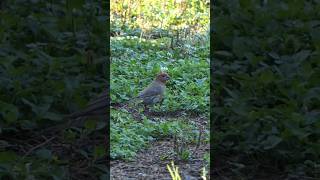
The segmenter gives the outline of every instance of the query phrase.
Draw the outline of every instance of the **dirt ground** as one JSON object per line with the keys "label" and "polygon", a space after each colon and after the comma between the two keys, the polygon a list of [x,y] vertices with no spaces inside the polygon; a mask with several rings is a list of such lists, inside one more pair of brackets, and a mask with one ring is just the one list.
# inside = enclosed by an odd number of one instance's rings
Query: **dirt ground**
{"label": "dirt ground", "polygon": [[[127,162],[121,160],[117,160],[111,161],[111,179],[116,180],[122,180],[139,179],[143,180],[147,179],[149,180],[156,179],[171,180],[170,175],[167,169],[166,165],[171,163],[171,159],[174,159],[173,155],[170,155],[174,145],[171,139],[166,140],[158,141],[152,143],[151,147],[138,153],[136,157],[133,161]],[[198,149],[192,158],[192,159],[184,162],[182,161],[175,161],[175,165],[179,167],[181,174],[182,179],[188,179],[190,180],[201,179],[200,175],[202,167],[204,167],[205,163],[203,159],[205,152],[209,152],[209,144],[200,145]],[[166,156],[168,157],[164,160],[161,158]],[[191,149],[196,147],[190,147]]]}
{"label": "dirt ground", "polygon": [[[149,147],[137,153],[136,157],[132,161],[116,160],[111,160],[111,169],[111,180],[132,180],[136,179],[141,180],[171,180],[170,174],[167,168],[168,163],[170,166],[172,159],[177,167],[178,165],[179,169],[180,175],[183,180],[196,180],[201,179],[201,172],[203,167],[207,165],[204,159],[204,154],[210,152],[210,144],[204,144],[202,139],[200,144],[188,144],[187,147],[193,153],[189,160],[184,161],[178,159],[174,154],[174,139],[170,138],[152,141]],[[189,118],[195,122],[196,126],[206,129],[207,127],[208,120],[200,117],[193,116]],[[179,116],[180,113],[167,113],[166,115],[157,113],[159,114],[148,114],[149,118],[162,116],[163,120],[174,117]],[[207,168],[206,171],[210,171]],[[206,177],[209,179],[209,175]]]}

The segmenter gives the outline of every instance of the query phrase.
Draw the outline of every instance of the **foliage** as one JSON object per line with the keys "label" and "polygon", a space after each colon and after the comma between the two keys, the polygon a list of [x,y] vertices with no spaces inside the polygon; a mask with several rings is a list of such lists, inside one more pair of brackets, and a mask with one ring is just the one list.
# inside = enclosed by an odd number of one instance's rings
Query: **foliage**
{"label": "foliage", "polygon": [[[213,54],[211,67],[214,71],[212,80],[215,99],[211,110],[215,128],[213,137],[218,149],[239,154],[254,155],[259,155],[270,160],[272,164],[278,162],[278,168],[285,169],[289,176],[302,176],[319,178],[320,152],[320,114],[319,110],[320,70],[319,60],[320,56],[319,15],[320,5],[318,1],[263,1],[259,4],[249,0],[242,0],[236,1],[229,0],[225,1],[218,1],[214,9],[213,28]],[[269,163],[259,161],[260,165]]]}
{"label": "foliage", "polygon": [[111,64],[111,98],[112,102],[124,102],[135,96],[152,81],[157,73],[162,69],[166,70],[171,77],[172,81],[169,82],[167,86],[167,92],[162,109],[164,111],[187,110],[191,110],[199,112],[208,112],[209,94],[209,66],[207,56],[204,52],[209,50],[202,47],[198,48],[194,46],[189,45],[189,49],[185,48],[186,51],[191,51],[194,53],[194,57],[180,57],[185,55],[173,50],[168,49],[165,43],[162,43],[162,39],[159,39],[151,41],[144,41],[140,43],[138,38],[126,37],[128,38],[120,37],[116,38],[111,38],[112,63]]}
{"label": "foliage", "polygon": [[[181,1],[157,1],[143,0],[139,1],[123,0],[111,1],[111,84],[111,103],[118,104],[124,104],[134,97],[150,83],[160,71],[166,71],[171,78],[167,85],[167,89],[163,104],[154,106],[150,110],[166,114],[182,113],[181,118],[164,117],[150,119],[142,115],[143,120],[139,121],[128,112],[120,109],[112,110],[111,117],[111,154],[112,158],[132,159],[136,152],[147,147],[150,141],[159,140],[163,138],[169,138],[173,141],[177,142],[171,153],[187,161],[191,156],[185,144],[195,143],[199,133],[195,124],[190,123],[188,114],[192,113],[198,116],[207,116],[209,112],[209,39],[208,33],[209,15],[208,2],[191,0]],[[141,112],[140,106],[134,106],[130,104],[128,107]]]}
{"label": "foliage", "polygon": [[[17,0],[13,1],[1,1],[0,13],[1,17],[0,22],[0,113],[0,133],[1,137],[0,156],[0,178],[6,179],[10,178],[17,179],[60,179],[69,177],[79,172],[69,172],[68,165],[75,167],[71,162],[61,160],[71,158],[63,156],[46,144],[25,157],[26,151],[35,147],[42,141],[42,137],[46,138],[48,131],[43,134],[39,133],[45,128],[52,127],[62,122],[64,115],[79,109],[87,104],[89,98],[100,92],[105,84],[105,43],[102,39],[106,31],[104,24],[106,20],[101,8],[106,5],[97,2],[75,1],[40,1]],[[88,150],[88,159],[101,157],[101,148],[97,147]],[[86,48],[95,52],[92,64],[88,64]]]}
{"label": "foliage", "polygon": [[[112,54],[111,65],[111,103],[125,103],[136,95],[152,81],[157,73],[162,70],[167,71],[171,78],[168,84],[164,102],[161,106],[150,107],[155,111],[170,112],[191,111],[197,114],[208,114],[209,94],[209,71],[208,52],[208,43],[202,46],[201,42],[195,41],[191,42],[181,49],[170,49],[166,38],[161,38],[153,40],[140,39],[134,36],[120,37],[111,37],[111,50]],[[171,137],[178,135],[180,140],[186,143],[194,141],[193,134],[194,125],[187,124],[182,119],[175,119],[161,123],[153,123],[149,119],[145,119],[142,123],[137,123],[128,113],[115,111],[111,115],[111,154],[112,158],[120,158],[129,159],[133,157],[137,151],[147,146],[148,142],[154,138]],[[193,57],[187,54],[193,54]],[[183,49],[183,52],[178,52]],[[130,107],[135,109],[137,107]]]}
{"label": "foliage", "polygon": [[[60,164],[65,163],[61,160],[58,160],[56,156],[52,155],[50,150],[41,149],[36,152],[37,155],[33,158],[26,158],[24,159],[19,157],[15,152],[9,151],[0,152],[0,158],[1,172],[0,174],[2,179],[23,179],[46,178],[53,178],[66,177],[68,173],[65,168]],[[48,172],[52,172],[49,175]]]}
{"label": "foliage", "polygon": [[165,36],[172,35],[176,31],[183,31],[184,34],[189,34],[190,32],[197,33],[204,31],[208,28],[209,20],[209,1],[205,0],[197,1],[199,0],[172,0],[168,1],[154,0],[142,0],[138,1],[124,0],[115,0],[111,2],[111,32],[121,33],[125,33],[129,35],[136,35],[141,33],[150,31],[159,36]]}
{"label": "foliage", "polygon": [[153,128],[148,125],[148,121],[145,121],[142,125],[138,123],[133,119],[129,113],[124,110],[112,110],[111,113],[111,126],[110,124],[111,132],[110,136],[111,142],[111,158],[118,158],[120,157],[124,159],[129,159],[135,156],[136,152],[147,145],[148,141],[153,139],[151,135]]}
{"label": "foliage", "polygon": [[[60,121],[62,118],[60,112],[71,112],[75,110],[77,106],[84,106],[88,98],[88,92],[93,92],[102,87],[104,77],[104,73],[100,73],[98,69],[87,64],[86,57],[85,48],[96,48],[95,65],[100,66],[104,63],[99,60],[102,58],[103,51],[97,47],[104,47],[100,40],[101,34],[105,31],[100,24],[102,23],[98,17],[94,18],[92,9],[100,6],[97,4],[84,4],[72,3],[66,8],[64,3],[58,1],[57,4],[34,2],[30,6],[28,1],[22,1],[13,6],[8,6],[5,10],[1,11],[1,25],[5,31],[0,31],[1,43],[1,48],[0,52],[1,62],[0,70],[1,74],[0,89],[0,105],[3,119],[2,124],[2,131],[18,127],[25,129],[30,129],[37,128],[39,124],[45,124],[54,121]],[[87,18],[92,18],[93,20],[89,22]],[[87,68],[93,68],[90,72]]]}
{"label": "foliage", "polygon": [[197,137],[197,132],[193,124],[189,124],[182,119],[168,119],[162,122],[154,122],[144,116],[141,123],[139,123],[134,119],[130,113],[125,110],[116,110],[112,109],[111,114],[111,132],[110,136],[111,142],[111,158],[116,159],[121,158],[126,160],[130,160],[135,156],[137,151],[141,150],[147,147],[149,142],[154,140],[159,139],[175,136],[183,136],[183,141],[187,143],[193,143],[195,137]]}

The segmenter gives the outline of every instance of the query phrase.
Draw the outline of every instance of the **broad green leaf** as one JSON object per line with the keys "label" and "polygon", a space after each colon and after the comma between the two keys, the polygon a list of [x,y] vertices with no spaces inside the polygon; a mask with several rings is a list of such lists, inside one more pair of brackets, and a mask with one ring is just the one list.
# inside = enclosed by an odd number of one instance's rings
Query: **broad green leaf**
{"label": "broad green leaf", "polygon": [[43,159],[50,160],[52,159],[52,154],[51,150],[43,148],[40,149],[35,152],[35,153],[37,156]]}
{"label": "broad green leaf", "polygon": [[262,142],[264,146],[265,151],[266,150],[271,149],[278,145],[282,140],[283,139],[279,137],[274,135],[270,135],[272,136],[268,136],[268,138],[264,141]]}
{"label": "broad green leaf", "polygon": [[9,123],[13,123],[17,121],[19,113],[18,109],[15,105],[6,103],[7,102],[0,101],[0,113],[3,117],[5,121]]}

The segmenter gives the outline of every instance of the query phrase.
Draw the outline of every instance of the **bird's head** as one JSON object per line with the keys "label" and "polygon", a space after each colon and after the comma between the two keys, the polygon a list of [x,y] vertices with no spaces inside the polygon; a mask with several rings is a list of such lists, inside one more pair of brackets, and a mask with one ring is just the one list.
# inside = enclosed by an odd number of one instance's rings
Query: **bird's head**
{"label": "bird's head", "polygon": [[163,72],[161,72],[156,76],[156,80],[163,83],[167,83],[165,82],[167,81],[171,78],[170,77],[167,73]]}

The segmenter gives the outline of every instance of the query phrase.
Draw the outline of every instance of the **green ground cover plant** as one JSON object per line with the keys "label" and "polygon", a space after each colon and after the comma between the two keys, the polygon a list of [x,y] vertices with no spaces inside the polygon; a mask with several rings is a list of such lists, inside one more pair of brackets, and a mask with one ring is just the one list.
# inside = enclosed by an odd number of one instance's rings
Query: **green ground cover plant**
{"label": "green ground cover plant", "polygon": [[111,158],[116,159],[121,159],[130,160],[135,157],[137,151],[141,150],[148,147],[150,142],[161,139],[176,136],[183,136],[183,140],[191,143],[195,141],[195,137],[198,137],[198,132],[194,125],[186,122],[186,119],[176,118],[172,118],[165,121],[160,121],[160,119],[156,119],[159,121],[152,121],[145,116],[141,124],[136,122],[138,121],[134,119],[130,113],[125,110],[112,110],[111,115],[112,119],[111,124]]}
{"label": "green ground cover plant", "polygon": [[214,91],[214,102],[211,110],[214,123],[213,138],[216,152],[226,151],[232,154],[237,154],[243,157],[233,161],[241,164],[241,168],[231,174],[235,176],[248,176],[257,177],[262,167],[266,167],[277,177],[290,178],[320,178],[320,156],[319,135],[320,124],[319,99],[320,77],[319,20],[320,1],[260,1],[240,0],[238,1],[218,1],[214,7],[213,30],[214,41],[212,45],[214,50],[211,65],[214,70],[212,82]]}
{"label": "green ground cover plant", "polygon": [[[151,111],[162,114],[156,117],[142,116],[140,120],[124,108],[115,106],[111,114],[111,155],[114,160],[122,159],[136,161],[140,164],[139,160],[134,159],[138,153],[151,147],[153,142],[168,139],[178,145],[165,155],[160,155],[160,160],[164,162],[173,154],[180,160],[187,161],[192,159],[192,153],[185,144],[197,144],[199,129],[193,121],[198,117],[205,117],[203,121],[207,121],[209,114],[209,84],[210,80],[209,57],[209,38],[208,34],[209,20],[209,9],[207,1],[196,1],[192,0],[184,1],[151,1],[147,0],[137,1],[120,0],[111,2],[111,68],[111,104],[125,104],[133,98],[151,82],[160,71],[166,71],[171,78],[168,82],[165,97],[163,104],[151,107]],[[134,105],[128,106],[143,115],[142,109]],[[203,135],[207,138],[204,142],[208,144],[209,135],[207,130]],[[181,117],[169,117],[173,114],[181,114]]]}
{"label": "green ground cover plant", "polygon": [[[168,44],[162,44],[157,42],[162,40],[145,41],[141,43],[138,38],[120,38],[115,39],[111,39],[112,60],[111,69],[111,91],[116,93],[111,93],[111,98],[113,102],[124,102],[135,96],[152,81],[157,73],[162,70],[167,71],[172,78],[168,85],[169,89],[167,92],[165,102],[162,110],[169,111],[180,110],[178,109],[192,110],[200,112],[208,112],[207,106],[209,102],[209,69],[208,54],[205,54],[199,50],[194,54],[198,57],[182,58],[176,51],[168,49]],[[209,49],[202,49],[202,51]]]}
{"label": "green ground cover plant", "polygon": [[[97,177],[105,177],[107,173],[101,170],[105,163],[98,162],[99,158],[105,157],[105,148],[103,144],[105,133],[103,129],[106,123],[88,120],[84,123],[83,127],[74,127],[65,130],[61,128],[61,132],[54,128],[57,125],[65,123],[64,115],[80,109],[86,105],[89,99],[93,97],[105,87],[106,80],[104,67],[106,63],[105,42],[100,38],[105,36],[106,30],[104,24],[107,19],[102,10],[104,3],[79,1],[32,1],[24,0],[8,1],[1,1],[0,12],[0,112],[0,179],[64,179],[68,178],[83,179]],[[86,49],[94,50],[93,61],[89,65]]]}
{"label": "green ground cover plant", "polygon": [[[209,93],[209,66],[208,55],[202,51],[208,51],[208,43],[205,50],[202,46],[199,49],[193,48],[195,52],[194,57],[184,58],[174,50],[170,49],[169,43],[162,39],[148,40],[142,39],[142,41],[137,37],[116,37],[111,39],[111,50],[112,54],[111,73],[111,102],[116,103],[125,103],[135,96],[154,79],[154,76],[161,70],[168,72],[172,80],[167,85],[166,97],[162,105],[157,105],[151,109],[158,112],[192,112],[196,114],[208,115]],[[151,123],[149,118],[142,124],[138,123],[130,117],[130,113],[124,114],[121,118],[117,114],[111,114],[112,120],[111,137],[118,137],[120,134],[129,141],[128,144],[122,143],[112,138],[111,144],[112,157],[133,157],[136,151],[141,150],[151,137],[158,138],[165,136],[170,137],[175,134],[168,130],[174,128],[170,121],[163,124],[154,124],[151,126],[144,123]],[[122,127],[122,123],[126,124],[130,122],[135,125]],[[125,148],[121,145],[128,146],[136,146],[131,148]],[[182,125],[187,123],[183,121],[179,121]],[[126,120],[119,120],[126,117],[128,116]],[[195,46],[190,45],[190,49]],[[135,138],[139,139],[138,143]],[[185,131],[182,127],[181,131]],[[129,151],[124,154],[124,151]],[[155,128],[159,129],[157,132]]]}

